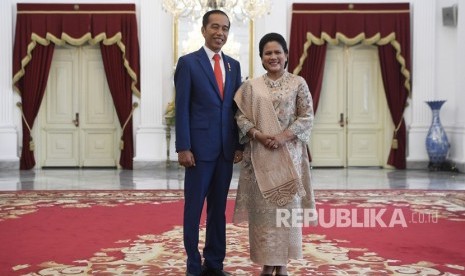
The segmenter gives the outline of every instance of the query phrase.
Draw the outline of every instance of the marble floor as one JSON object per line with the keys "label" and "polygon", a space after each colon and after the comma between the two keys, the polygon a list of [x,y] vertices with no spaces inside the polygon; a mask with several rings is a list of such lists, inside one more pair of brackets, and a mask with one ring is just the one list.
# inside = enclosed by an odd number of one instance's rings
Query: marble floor
{"label": "marble floor", "polygon": [[[39,190],[139,190],[162,189],[183,189],[184,168],[173,165],[169,168],[160,168],[152,170],[137,170],[95,169],[45,169],[25,171],[13,170],[0,170],[0,191]],[[394,170],[374,168],[350,168],[346,169],[336,168],[313,168],[312,173],[314,189],[416,189],[439,190],[465,190],[465,173],[439,171],[435,172],[424,170]],[[239,173],[239,164],[235,166],[231,189],[237,188]]]}

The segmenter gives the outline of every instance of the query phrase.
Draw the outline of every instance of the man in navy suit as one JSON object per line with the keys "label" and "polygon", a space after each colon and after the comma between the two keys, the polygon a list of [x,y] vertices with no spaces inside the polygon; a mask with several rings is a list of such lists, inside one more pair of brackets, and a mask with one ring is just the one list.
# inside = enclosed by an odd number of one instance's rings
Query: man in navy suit
{"label": "man in navy suit", "polygon": [[[241,72],[239,62],[223,53],[221,49],[227,40],[230,27],[229,17],[222,11],[213,10],[206,13],[203,18],[201,32],[205,39],[205,45],[195,52],[186,55],[179,58],[174,76],[176,92],[175,102],[176,110],[176,148],[179,164],[185,167],[184,195],[185,199],[183,228],[184,238],[184,245],[187,255],[187,270],[186,275],[230,275],[223,270],[223,263],[226,251],[226,224],[225,213],[227,196],[232,176],[233,164],[242,160],[242,152],[238,140],[237,126],[234,117],[236,109],[233,99],[235,93],[241,84]],[[203,251],[204,263],[198,249],[199,239],[199,224],[205,198],[207,203],[206,241]],[[222,82],[218,82],[214,75],[214,54],[219,54],[222,74]],[[224,86],[220,89],[219,84],[223,82]]]}

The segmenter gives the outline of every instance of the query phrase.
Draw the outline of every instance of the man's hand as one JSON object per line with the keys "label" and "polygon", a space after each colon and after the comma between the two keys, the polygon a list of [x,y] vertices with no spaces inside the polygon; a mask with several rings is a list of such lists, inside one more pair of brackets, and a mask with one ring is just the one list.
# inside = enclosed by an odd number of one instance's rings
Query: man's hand
{"label": "man's hand", "polygon": [[195,159],[193,153],[189,150],[185,150],[187,151],[182,151],[178,152],[178,161],[180,165],[186,167],[186,168],[190,167],[195,166]]}
{"label": "man's hand", "polygon": [[236,163],[241,162],[243,158],[243,151],[237,150],[236,150],[234,155],[234,159],[233,162]]}

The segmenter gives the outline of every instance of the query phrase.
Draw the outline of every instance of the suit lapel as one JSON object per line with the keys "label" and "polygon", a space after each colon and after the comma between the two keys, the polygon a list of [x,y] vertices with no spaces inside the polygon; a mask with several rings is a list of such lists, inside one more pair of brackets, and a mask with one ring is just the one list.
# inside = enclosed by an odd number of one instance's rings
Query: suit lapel
{"label": "suit lapel", "polygon": [[232,79],[231,76],[231,64],[229,60],[229,57],[224,54],[221,56],[223,57],[222,59],[224,63],[225,73],[225,77],[224,92],[224,100],[230,97],[231,91],[230,87]]}
{"label": "suit lapel", "polygon": [[211,63],[203,47],[198,51],[197,52],[198,60],[200,64],[211,84],[214,88],[218,97],[219,98],[220,98],[219,94],[219,90],[218,90],[216,81]]}

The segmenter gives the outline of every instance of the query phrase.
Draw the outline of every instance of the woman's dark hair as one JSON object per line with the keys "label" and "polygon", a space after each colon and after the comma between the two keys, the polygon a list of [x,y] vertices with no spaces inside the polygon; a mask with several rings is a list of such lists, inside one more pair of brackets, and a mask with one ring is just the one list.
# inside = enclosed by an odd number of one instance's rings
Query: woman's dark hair
{"label": "woman's dark hair", "polygon": [[202,21],[202,25],[205,29],[209,22],[209,16],[212,14],[220,14],[224,15],[228,18],[229,26],[230,28],[231,24],[229,18],[227,14],[221,10],[220,10],[214,9],[216,10],[211,10],[206,12],[203,16]]}
{"label": "woman's dark hair", "polygon": [[[287,54],[289,53],[288,49],[287,44],[283,36],[277,33],[268,33],[262,37],[259,43],[259,55],[261,59],[263,55],[263,50],[265,45],[269,42],[270,42],[274,41],[279,43],[282,47],[285,54]],[[284,68],[288,67],[287,66],[288,61],[286,59],[286,62]]]}

